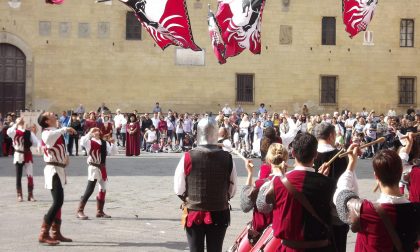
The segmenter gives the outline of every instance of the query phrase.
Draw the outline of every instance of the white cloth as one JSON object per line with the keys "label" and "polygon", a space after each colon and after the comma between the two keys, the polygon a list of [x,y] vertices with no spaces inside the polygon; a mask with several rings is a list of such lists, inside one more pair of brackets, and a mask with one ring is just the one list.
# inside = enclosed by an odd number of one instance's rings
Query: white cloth
{"label": "white cloth", "polygon": [[232,114],[232,109],[229,107],[224,107],[222,110],[223,114],[228,115]]}
{"label": "white cloth", "polygon": [[121,129],[120,133],[126,133],[127,131],[126,127],[127,123],[127,121],[124,117],[121,121]]}
{"label": "white cloth", "polygon": [[336,149],[336,148],[330,145],[331,144],[323,143],[318,143],[318,145],[317,152],[322,153],[330,152]]}
{"label": "white cloth", "polygon": [[157,140],[157,134],[156,130],[152,131],[153,130],[149,130],[146,132],[147,136],[146,142],[151,143],[152,143]]}
{"label": "white cloth", "polygon": [[333,199],[334,204],[336,205],[337,201],[337,197],[339,193],[345,190],[349,190],[353,192],[358,195],[359,195],[359,189],[356,174],[350,170],[346,170],[340,177],[337,183],[337,188],[334,194]]}
{"label": "white cloth", "polygon": [[159,118],[153,118],[155,117],[151,118],[153,124],[156,130],[158,128],[158,124],[160,120]]}
{"label": "white cloth", "polygon": [[241,133],[248,133],[250,125],[250,121],[246,121],[242,120],[239,126],[240,127]]}
{"label": "white cloth", "polygon": [[165,120],[167,124],[168,129],[169,131],[173,131],[174,129],[174,123],[170,120],[171,119],[167,117],[166,119],[165,117]]}
{"label": "white cloth", "polygon": [[115,115],[114,119],[115,127],[117,128],[122,126],[122,122],[124,119],[124,118],[123,114],[119,114]]}
{"label": "white cloth", "polygon": [[[67,129],[66,127],[58,129],[53,127],[51,127],[44,130],[41,135],[42,141],[44,144],[43,148],[47,148],[47,154],[49,149],[56,151],[57,155],[45,154],[44,150],[44,162],[56,162],[64,164],[67,162],[68,157],[66,151],[65,146],[61,146],[55,147],[54,146],[59,138],[66,133]],[[52,179],[55,174],[58,174],[60,180],[62,185],[66,185],[66,176],[65,169],[61,167],[51,165],[47,165],[44,169],[45,188],[52,190]]]}
{"label": "white cloth", "polygon": [[[184,155],[183,155],[176,169],[174,177],[174,191],[176,195],[182,195],[185,193],[186,189],[186,176],[184,172],[184,159],[185,161]],[[230,185],[228,191],[230,199],[231,198],[233,198],[236,192],[237,188],[237,173],[235,163],[234,161],[233,164],[232,170],[230,176]]]}
{"label": "white cloth", "polygon": [[287,147],[288,146],[292,143],[298,132],[298,129],[292,119],[288,118],[287,119],[289,126],[289,131],[285,134],[281,134],[282,144]]}
{"label": "white cloth", "polygon": [[189,118],[185,118],[183,124],[183,129],[185,133],[191,133],[192,131],[192,120]]}

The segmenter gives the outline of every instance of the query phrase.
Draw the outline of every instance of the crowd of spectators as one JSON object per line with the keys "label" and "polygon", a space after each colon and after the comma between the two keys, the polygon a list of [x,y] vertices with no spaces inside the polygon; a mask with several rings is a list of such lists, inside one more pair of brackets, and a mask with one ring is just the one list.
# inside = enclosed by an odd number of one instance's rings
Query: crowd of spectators
{"label": "crowd of spectators", "polygon": [[[89,131],[92,127],[98,127],[104,139],[109,139],[113,138],[122,151],[126,149],[126,156],[139,155],[140,150],[150,152],[178,152],[187,151],[195,146],[196,132],[198,121],[205,116],[214,116],[219,126],[227,129],[221,138],[230,140],[234,148],[243,154],[257,157],[261,156],[260,145],[264,132],[269,128],[273,129],[276,136],[280,138],[286,135],[292,130],[314,134],[315,125],[325,122],[334,125],[336,133],[336,148],[346,148],[353,142],[366,143],[371,142],[380,137],[385,137],[386,141],[366,149],[361,158],[370,158],[380,149],[393,147],[396,137],[411,132],[418,132],[420,128],[420,112],[412,107],[408,109],[404,115],[399,115],[392,109],[384,113],[377,114],[375,111],[364,108],[358,112],[345,109],[340,112],[336,111],[331,113],[319,114],[311,114],[307,106],[303,105],[298,113],[289,114],[286,110],[280,112],[268,111],[263,103],[253,111],[245,111],[240,105],[233,109],[227,104],[214,115],[207,113],[200,114],[178,113],[169,109],[165,114],[157,101],[151,113],[140,113],[136,110],[124,113],[118,108],[114,115],[104,102],[96,110],[87,112],[82,104],[70,111],[63,111],[58,117],[57,127],[72,127],[77,131],[78,135],[70,135],[66,137],[69,155],[80,155],[79,138]],[[8,127],[16,120],[16,114],[10,113],[4,118],[0,116],[0,155],[5,156],[9,155],[13,152],[12,141],[5,133]]]}

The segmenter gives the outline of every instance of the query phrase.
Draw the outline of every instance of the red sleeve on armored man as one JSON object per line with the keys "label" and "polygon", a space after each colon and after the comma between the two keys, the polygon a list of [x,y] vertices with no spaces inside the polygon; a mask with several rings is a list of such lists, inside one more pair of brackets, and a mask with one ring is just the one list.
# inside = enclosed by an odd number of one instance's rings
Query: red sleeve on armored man
{"label": "red sleeve on armored man", "polygon": [[184,155],[184,172],[185,176],[188,176],[189,175],[191,171],[192,165],[191,157],[189,152],[186,152]]}

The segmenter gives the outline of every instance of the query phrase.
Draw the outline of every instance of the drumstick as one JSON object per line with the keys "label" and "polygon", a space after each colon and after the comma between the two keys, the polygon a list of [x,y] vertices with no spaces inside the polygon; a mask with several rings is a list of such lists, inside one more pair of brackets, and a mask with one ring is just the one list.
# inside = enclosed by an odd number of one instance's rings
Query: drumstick
{"label": "drumstick", "polygon": [[326,163],[326,166],[330,166],[334,160],[338,158],[340,155],[340,154],[344,152],[344,149],[341,149],[339,152]]}
{"label": "drumstick", "polygon": [[[409,138],[408,137],[408,135],[405,135],[398,138],[401,140]],[[414,136],[412,137],[420,136],[420,132],[415,133],[411,134]]]}
{"label": "drumstick", "polygon": [[[374,141],[360,146],[359,148],[361,149],[371,146],[375,144],[384,142],[386,139],[383,137],[380,138]],[[346,156],[351,153],[352,153],[352,150],[351,150],[349,151],[348,151],[339,155],[340,158],[342,158]]]}

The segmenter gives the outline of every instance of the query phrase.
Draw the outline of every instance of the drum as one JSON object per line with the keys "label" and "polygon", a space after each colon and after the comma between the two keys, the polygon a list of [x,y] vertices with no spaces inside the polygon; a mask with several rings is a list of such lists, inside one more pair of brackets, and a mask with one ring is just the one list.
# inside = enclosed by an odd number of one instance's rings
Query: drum
{"label": "drum", "polygon": [[276,251],[276,250],[281,243],[281,240],[274,237],[273,234],[272,225],[271,225],[266,228],[258,241],[252,249],[251,252],[272,252]]}
{"label": "drum", "polygon": [[234,245],[233,245],[229,248],[228,252],[249,252],[252,248],[252,244],[249,242],[248,237],[248,231],[251,226],[251,222],[249,222],[242,232],[240,234],[236,239]]}

